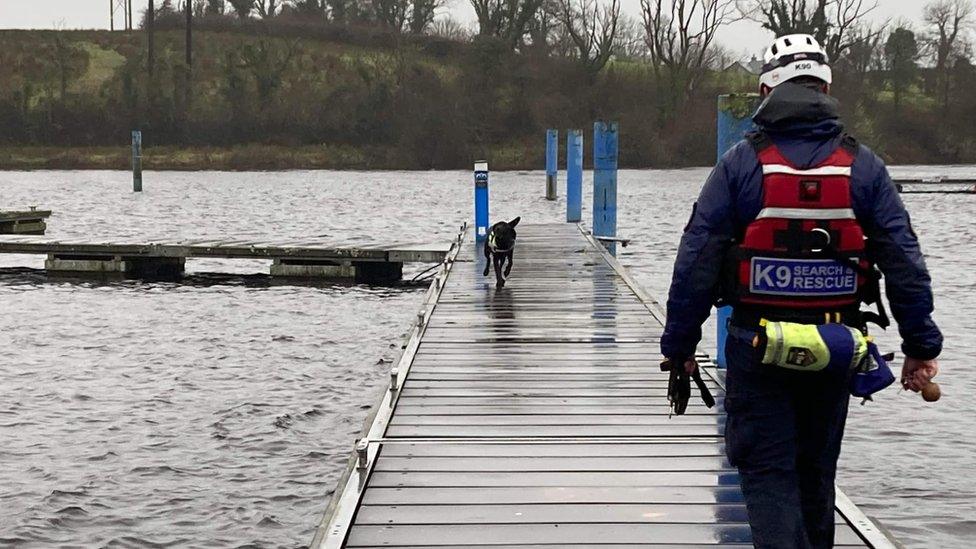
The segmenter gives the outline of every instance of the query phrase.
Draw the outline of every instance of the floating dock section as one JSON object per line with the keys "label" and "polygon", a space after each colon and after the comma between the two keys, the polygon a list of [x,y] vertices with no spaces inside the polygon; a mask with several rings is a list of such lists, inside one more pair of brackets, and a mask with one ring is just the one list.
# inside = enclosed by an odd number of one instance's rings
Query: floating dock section
{"label": "floating dock section", "polygon": [[924,179],[920,178],[912,179],[895,179],[894,182],[899,193],[906,194],[969,194],[976,195],[976,179],[954,179],[942,177]]}
{"label": "floating dock section", "polygon": [[52,212],[47,210],[39,210],[33,208],[27,211],[0,211],[0,235],[14,234],[27,235],[43,235],[46,231],[47,226],[45,220],[51,216]]}
{"label": "floating dock section", "polygon": [[401,279],[403,263],[440,263],[450,248],[450,243],[432,244],[409,243],[384,245],[338,246],[322,240],[289,240],[267,241],[233,240],[198,240],[141,242],[124,240],[96,241],[56,239],[21,236],[0,237],[0,254],[40,254],[48,256],[44,266],[48,271],[72,274],[115,274],[135,278],[177,278],[183,275],[187,258],[272,259],[271,275],[283,277],[354,279],[360,282],[389,282]]}
{"label": "floating dock section", "polygon": [[[497,291],[492,277],[483,277],[484,260],[468,234],[453,246],[428,292],[404,353],[392,372],[392,380],[355,451],[311,544],[313,548],[598,548],[752,546],[737,473],[725,460],[723,442],[722,377],[708,367],[706,379],[720,405],[710,410],[693,397],[687,416],[670,418],[666,397],[667,376],[659,370],[658,340],[663,330],[663,312],[593,237],[571,224],[520,226],[514,270],[506,288]],[[893,541],[839,493],[836,542],[839,547],[896,547]]]}

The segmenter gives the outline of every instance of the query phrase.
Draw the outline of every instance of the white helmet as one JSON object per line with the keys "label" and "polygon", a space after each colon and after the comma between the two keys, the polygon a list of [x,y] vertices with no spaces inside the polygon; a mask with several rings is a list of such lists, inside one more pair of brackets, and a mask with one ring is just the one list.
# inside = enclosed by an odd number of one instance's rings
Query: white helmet
{"label": "white helmet", "polygon": [[828,84],[832,83],[832,73],[827,55],[824,49],[813,36],[805,34],[794,34],[777,38],[773,44],[767,51],[764,58],[764,64],[760,78],[760,84],[772,89],[788,81],[801,76],[809,76],[817,78]]}

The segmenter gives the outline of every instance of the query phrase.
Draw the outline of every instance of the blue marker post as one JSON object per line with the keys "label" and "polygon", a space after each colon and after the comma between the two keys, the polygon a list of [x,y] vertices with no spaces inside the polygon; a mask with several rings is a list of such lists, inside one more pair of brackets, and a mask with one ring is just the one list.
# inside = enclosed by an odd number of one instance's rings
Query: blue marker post
{"label": "blue marker post", "polygon": [[547,132],[546,155],[546,200],[556,200],[557,196],[558,156],[558,130],[550,129]]}
{"label": "blue marker post", "polygon": [[[717,152],[719,160],[754,127],[752,116],[759,104],[759,96],[754,94],[719,95],[718,104]],[[720,368],[726,368],[725,349],[728,321],[732,312],[731,307],[720,307],[717,313],[717,363]]]}
{"label": "blue marker post", "polygon": [[569,130],[567,136],[567,222],[578,223],[582,220],[582,189],[583,167],[583,134],[581,130]]}
{"label": "blue marker post", "polygon": [[[618,156],[618,123],[599,121],[594,124],[594,137],[593,234],[598,237],[616,237],[617,221],[617,178]],[[616,256],[616,242],[610,242],[605,244],[612,255]]]}
{"label": "blue marker post", "polygon": [[487,161],[479,160],[474,165],[475,197],[475,218],[476,240],[482,240],[487,237],[489,222],[489,170]]}

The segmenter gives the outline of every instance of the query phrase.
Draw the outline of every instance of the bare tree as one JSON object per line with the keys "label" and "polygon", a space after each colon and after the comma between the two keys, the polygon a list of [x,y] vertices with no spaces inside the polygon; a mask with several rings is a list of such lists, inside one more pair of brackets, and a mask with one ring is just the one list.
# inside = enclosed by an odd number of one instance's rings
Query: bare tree
{"label": "bare tree", "polygon": [[843,57],[836,62],[836,66],[842,71],[852,76],[854,85],[860,87],[865,84],[871,71],[885,70],[885,61],[883,53],[883,44],[888,32],[889,23],[885,22],[877,26],[860,25],[851,31],[848,39],[849,45]]}
{"label": "bare tree", "polygon": [[940,71],[945,70],[952,57],[958,53],[963,44],[962,35],[971,27],[974,12],[972,3],[968,0],[939,0],[926,6],[924,12],[924,20],[930,31],[930,39],[933,49],[936,67]]}
{"label": "bare tree", "polygon": [[644,31],[640,21],[626,14],[621,14],[618,23],[616,42],[613,53],[617,56],[633,59],[648,57],[648,51],[646,42],[644,38]]}
{"label": "bare tree", "polygon": [[544,0],[470,0],[476,14],[479,26],[479,35],[497,38],[503,41],[514,49],[519,47],[523,42],[532,22],[541,8]]}
{"label": "bare tree", "polygon": [[677,108],[698,85],[715,59],[716,50],[714,44],[717,32],[723,26],[735,20],[735,0],[641,0],[645,39],[656,81],[667,86],[667,98],[670,102],[668,112],[676,112]]}
{"label": "bare tree", "polygon": [[837,60],[852,46],[865,17],[877,8],[877,0],[737,0],[738,9],[743,16],[758,22],[778,36],[796,33],[811,34],[823,45],[830,59]]}
{"label": "bare tree", "polygon": [[206,6],[205,11],[206,15],[224,15],[226,8],[226,0],[206,0]]}
{"label": "bare tree", "polygon": [[440,37],[461,42],[470,40],[471,36],[471,32],[455,20],[449,16],[445,16],[437,19],[431,24],[431,34]]}
{"label": "bare tree", "polygon": [[257,0],[254,3],[256,9],[259,16],[264,19],[271,18],[277,15],[281,7],[281,2],[278,0]]}
{"label": "bare tree", "polygon": [[255,0],[227,0],[239,18],[243,19],[248,17],[254,8]]}
{"label": "bare tree", "polygon": [[377,23],[387,28],[394,30],[398,32],[403,30],[407,21],[409,9],[409,0],[370,0],[369,5],[369,16]]}
{"label": "bare tree", "polygon": [[613,53],[617,34],[620,15],[620,0],[610,0],[610,4],[601,6],[594,0],[558,0],[558,18],[573,46],[570,56],[578,60],[591,77],[600,72],[610,59]]}
{"label": "bare tree", "polygon": [[424,34],[433,24],[438,11],[445,6],[447,0],[412,0],[412,4],[409,17],[409,29],[412,34]]}
{"label": "bare tree", "polygon": [[965,34],[971,26],[974,13],[973,5],[970,0],[938,0],[927,5],[924,10],[924,20],[930,31],[929,41],[934,54],[935,66],[939,81],[939,87],[943,109],[947,112],[950,96],[950,72],[953,59],[961,50],[965,42]]}

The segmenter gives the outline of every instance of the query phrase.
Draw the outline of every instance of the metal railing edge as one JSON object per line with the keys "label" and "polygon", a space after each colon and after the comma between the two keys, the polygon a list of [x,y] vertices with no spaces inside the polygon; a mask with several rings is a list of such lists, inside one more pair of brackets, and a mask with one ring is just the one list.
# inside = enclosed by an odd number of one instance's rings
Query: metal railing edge
{"label": "metal railing edge", "polygon": [[429,286],[410,337],[391,374],[391,383],[383,393],[382,399],[371,415],[367,418],[362,437],[356,442],[356,448],[350,458],[345,471],[338,482],[310,544],[309,548],[337,549],[343,546],[354,518],[361,497],[379,451],[379,443],[391,418],[400,394],[400,380],[405,380],[418,350],[430,318],[438,302],[465,239],[468,227],[465,222],[444,259],[439,273],[434,277]]}

